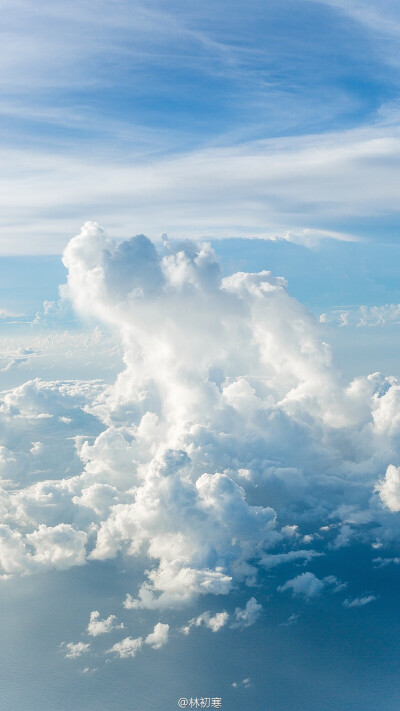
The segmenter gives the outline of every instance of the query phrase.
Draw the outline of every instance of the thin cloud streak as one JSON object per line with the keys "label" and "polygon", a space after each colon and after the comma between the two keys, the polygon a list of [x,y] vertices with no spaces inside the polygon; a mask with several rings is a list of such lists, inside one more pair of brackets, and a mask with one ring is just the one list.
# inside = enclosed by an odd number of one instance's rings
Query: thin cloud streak
{"label": "thin cloud streak", "polygon": [[359,218],[398,211],[400,133],[398,127],[377,126],[366,129],[324,135],[252,142],[240,146],[198,150],[153,160],[97,156],[95,150],[83,156],[8,149],[1,150],[2,163],[11,166],[7,179],[0,180],[2,218],[0,236],[0,252],[5,253],[58,253],[65,244],[68,232],[85,216],[95,216],[120,237],[130,236],[133,225],[157,240],[164,231],[172,237],[209,238],[237,237],[290,238],[290,232],[305,243],[316,236],[345,240],[363,237],[362,232],[349,235],[336,226],[345,218]]}

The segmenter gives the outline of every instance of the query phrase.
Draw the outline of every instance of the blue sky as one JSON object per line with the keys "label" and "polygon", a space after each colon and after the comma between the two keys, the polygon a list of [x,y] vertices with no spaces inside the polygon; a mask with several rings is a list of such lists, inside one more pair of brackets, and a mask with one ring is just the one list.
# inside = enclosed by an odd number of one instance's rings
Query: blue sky
{"label": "blue sky", "polygon": [[321,0],[178,1],[90,0],[65,2],[1,2],[0,197],[0,605],[4,633],[0,649],[0,684],[9,711],[173,711],[180,697],[218,697],[229,711],[399,710],[398,653],[400,505],[400,263],[399,256],[400,118],[400,9],[392,0]]}
{"label": "blue sky", "polygon": [[164,231],[172,237],[268,237],[292,232],[302,237],[304,230],[329,231],[372,240],[396,240],[399,111],[398,104],[399,67],[396,52],[400,34],[399,13],[395,3],[381,2],[378,12],[372,2],[269,1],[265,2],[173,3],[99,2],[67,3],[4,3],[2,97],[0,108],[4,173],[0,250],[4,253],[60,253],[69,238],[86,219],[95,219],[118,238],[142,231],[157,240]]}

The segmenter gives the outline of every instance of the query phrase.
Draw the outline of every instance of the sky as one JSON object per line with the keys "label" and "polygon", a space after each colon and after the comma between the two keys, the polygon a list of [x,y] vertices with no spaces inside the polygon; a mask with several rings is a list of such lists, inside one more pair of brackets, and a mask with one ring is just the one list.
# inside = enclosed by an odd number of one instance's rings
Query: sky
{"label": "sky", "polygon": [[4,254],[59,254],[86,219],[97,221],[118,239],[142,232],[156,240],[165,232],[173,238],[269,237],[291,235],[300,241],[333,231],[338,239],[397,240],[399,139],[399,104],[398,100],[400,19],[397,2],[383,0],[377,9],[373,1],[280,0],[213,2],[148,2],[144,5],[128,0],[68,2],[3,2],[1,96],[0,109],[2,162],[0,252]]}
{"label": "sky", "polygon": [[400,131],[400,10],[393,0],[265,0],[204,2],[108,0],[62,2],[2,0],[0,88],[0,606],[3,628],[0,650],[0,684],[9,711],[172,711],[179,708],[220,708],[232,711],[354,710],[395,711],[399,708],[400,482],[400,243],[398,230]]}

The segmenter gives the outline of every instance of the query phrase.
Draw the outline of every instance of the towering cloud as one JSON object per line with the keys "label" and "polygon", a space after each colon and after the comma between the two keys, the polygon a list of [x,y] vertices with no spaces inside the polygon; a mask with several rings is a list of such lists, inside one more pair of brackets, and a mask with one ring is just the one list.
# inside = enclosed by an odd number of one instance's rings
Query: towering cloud
{"label": "towering cloud", "polygon": [[[285,280],[266,271],[257,274],[237,273],[223,279],[214,253],[207,243],[153,243],[142,234],[118,245],[96,223],[86,223],[80,234],[69,242],[63,258],[69,277],[61,292],[83,318],[102,322],[123,346],[124,369],[111,386],[100,382],[46,383],[35,380],[3,395],[0,411],[5,437],[0,459],[4,481],[0,499],[3,515],[0,555],[3,576],[54,567],[62,568],[117,556],[139,556],[146,567],[141,583],[126,596],[125,609],[167,608],[208,593],[224,595],[239,584],[253,586],[260,567],[268,568],[300,561],[310,564],[322,552],[303,548],[314,539],[325,552],[357,537],[384,542],[398,537],[398,489],[400,384],[377,373],[345,383],[332,365],[329,345],[321,341],[319,323],[288,293]],[[283,588],[311,597],[329,584],[330,576],[321,581],[310,573],[290,579]],[[261,608],[252,597],[244,611],[237,607],[237,624],[250,624]],[[129,638],[125,645],[111,650],[126,656],[136,652],[139,642]],[[114,618],[94,618],[93,627],[114,625]],[[42,443],[47,429],[52,428],[52,445]],[[310,527],[321,533],[304,536]],[[27,425],[16,435],[19,423]]]}

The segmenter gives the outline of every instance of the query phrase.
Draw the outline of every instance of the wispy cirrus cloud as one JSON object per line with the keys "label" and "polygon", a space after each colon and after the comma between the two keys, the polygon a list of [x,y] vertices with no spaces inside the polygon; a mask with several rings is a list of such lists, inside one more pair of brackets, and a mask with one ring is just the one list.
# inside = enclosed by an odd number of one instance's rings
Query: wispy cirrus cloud
{"label": "wispy cirrus cloud", "polygon": [[[0,226],[0,249],[4,252],[15,251],[8,238],[13,235],[21,251],[58,252],[66,240],[66,230],[72,229],[83,213],[93,212],[120,237],[130,236],[132,213],[139,228],[146,225],[150,237],[157,238],[167,229],[171,236],[201,238],[237,236],[273,238],[280,237],[308,245],[322,239],[357,240],[363,236],[362,227],[353,235],[334,228],[335,224],[379,214],[398,213],[398,160],[400,156],[400,135],[397,128],[378,126],[367,129],[356,129],[343,134],[290,138],[279,141],[259,141],[239,146],[198,150],[164,158],[134,162],[121,156],[117,163],[93,154],[85,157],[7,149],[2,150],[3,161],[15,167],[0,181],[3,222]],[[21,207],[19,186],[22,179],[24,183],[24,202]],[[40,165],[40,170],[32,172],[31,165]]]}
{"label": "wispy cirrus cloud", "polygon": [[[156,0],[150,4],[115,2],[73,2],[64,7],[42,0],[34,5],[4,2],[4,30],[0,37],[5,54],[0,109],[4,139],[0,154],[7,171],[1,190],[0,252],[60,253],[68,237],[85,218],[97,219],[122,238],[128,236],[133,214],[138,227],[154,238],[166,231],[178,237],[278,236],[310,246],[322,239],[354,239],[363,236],[363,218],[397,212],[399,142],[396,77],[386,73],[384,99],[378,97],[374,87],[383,65],[376,56],[372,67],[365,65],[364,43],[369,43],[367,29],[360,23],[344,23],[342,14],[333,15],[324,3],[296,2],[290,28],[286,22],[293,6],[292,0],[268,3],[261,11],[258,3],[251,3],[244,17],[240,5],[203,3],[201,7],[176,1],[167,7]],[[355,76],[343,81],[342,67]],[[328,43],[331,48],[329,66],[324,52]],[[310,15],[319,28],[318,36],[312,29]],[[369,90],[359,92],[360,77]],[[352,229],[342,227],[346,220],[352,220]],[[385,6],[382,17],[394,9]]]}
{"label": "wispy cirrus cloud", "polygon": [[400,33],[400,15],[398,3],[392,0],[382,0],[378,5],[372,0],[308,0],[311,2],[328,6],[346,15],[369,29],[373,34],[375,38],[380,34],[385,37],[397,37]]}

